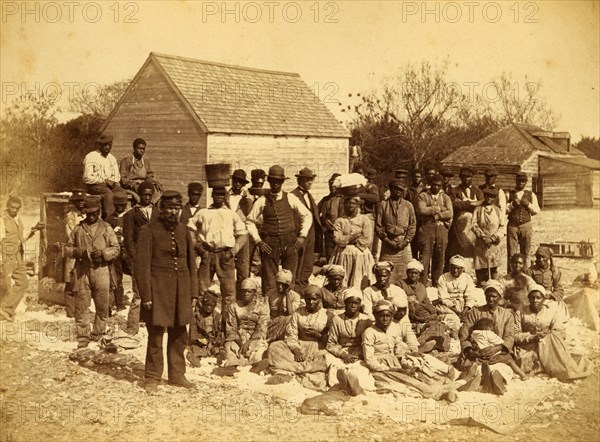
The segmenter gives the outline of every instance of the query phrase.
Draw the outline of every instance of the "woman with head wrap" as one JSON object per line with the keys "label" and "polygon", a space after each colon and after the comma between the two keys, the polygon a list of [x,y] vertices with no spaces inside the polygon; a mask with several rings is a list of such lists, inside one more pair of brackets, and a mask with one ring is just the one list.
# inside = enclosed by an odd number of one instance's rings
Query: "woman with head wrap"
{"label": "woman with head wrap", "polygon": [[226,314],[226,335],[225,350],[227,354],[226,366],[248,365],[260,362],[267,347],[266,336],[269,317],[269,308],[261,296],[257,296],[259,286],[253,279],[248,278],[242,281],[237,301],[228,306]]}
{"label": "woman with head wrap", "polygon": [[[457,363],[459,368],[466,371],[467,383],[463,389],[470,390],[478,390],[482,381],[488,391],[497,394],[503,394],[506,390],[504,384],[512,379],[513,371],[507,364],[494,362],[493,356],[499,352],[505,352],[512,355],[515,336],[515,325],[513,312],[499,305],[502,298],[502,286],[497,280],[489,280],[484,289],[486,304],[472,309],[466,314],[463,324],[459,331],[459,337],[461,344],[462,352]],[[473,325],[479,320],[484,318],[491,319],[493,323],[493,331],[502,339],[502,343],[482,349],[476,349],[469,338]]]}
{"label": "woman with head wrap", "polygon": [[553,253],[551,249],[544,246],[540,246],[535,253],[535,263],[528,269],[524,272],[531,277],[536,283],[542,285],[546,290],[546,298],[548,304],[556,303],[558,308],[560,308],[568,320],[570,316],[569,310],[563,300],[564,296],[564,289],[561,282],[561,272],[554,266]]}
{"label": "woman with head wrap", "polygon": [[284,341],[276,341],[271,343],[268,350],[269,365],[276,370],[280,370],[298,374],[320,372],[325,372],[327,367],[326,360],[326,349],[327,334],[330,324],[331,316],[322,306],[322,295],[320,286],[308,285],[305,290],[303,295],[305,306],[298,308],[293,314],[285,332]]}
{"label": "woman with head wrap", "polygon": [[504,223],[504,217],[498,206],[494,204],[494,200],[498,195],[498,189],[488,187],[483,190],[483,200],[482,205],[475,207],[473,214],[471,228],[476,237],[474,247],[474,265],[478,282],[481,286],[489,279],[497,279],[497,269],[500,259],[500,252],[499,243],[505,232]]}
{"label": "woman with head wrap", "polygon": [[379,388],[385,388],[410,394],[410,386],[425,397],[439,399],[447,395],[454,388],[452,384],[443,385],[444,380],[440,380],[439,385],[428,385],[416,379],[404,371],[403,366],[412,350],[407,338],[406,330],[393,322],[395,310],[394,306],[387,300],[381,300],[373,308],[375,323],[362,334],[362,347],[366,366],[370,369],[375,380],[375,385]]}
{"label": "woman with head wrap", "polygon": [[345,271],[343,266],[332,264],[328,264],[323,267],[322,271],[326,277],[326,281],[322,289],[323,297],[323,306],[327,309],[334,310],[334,313],[341,313],[344,308],[344,303],[343,294],[347,288],[344,284]]}
{"label": "woman with head wrap", "polygon": [[350,395],[355,396],[359,394],[365,389],[374,391],[374,382],[367,368],[359,362],[362,360],[362,334],[373,322],[360,311],[363,298],[362,292],[357,287],[344,290],[345,313],[333,317],[328,336],[326,349],[329,353],[328,358],[328,382],[330,386],[337,384],[339,379],[340,384]]}
{"label": "woman with head wrap", "polygon": [[442,274],[438,280],[437,286],[438,292],[438,299],[435,303],[438,311],[444,315],[444,322],[455,331],[460,327],[460,319],[466,315],[471,308],[475,305],[475,301],[473,297],[473,292],[475,288],[472,277],[464,272],[466,263],[464,258],[459,255],[454,255],[450,260],[450,271]]}
{"label": "woman with head wrap", "polygon": [[406,298],[406,294],[403,289],[396,285],[390,283],[390,278],[394,268],[393,264],[388,261],[382,261],[384,262],[379,262],[373,266],[373,272],[375,275],[376,283],[363,290],[364,298],[364,313],[372,319],[374,319],[373,312],[373,306],[382,300],[387,300],[393,296],[400,296]]}
{"label": "woman with head wrap", "polygon": [[269,343],[284,338],[285,331],[293,313],[299,308],[302,302],[301,296],[298,293],[291,289],[292,275],[291,271],[282,268],[276,275],[276,288],[270,290],[266,295],[269,306],[270,314],[270,320],[267,331],[267,340]]}
{"label": "woman with head wrap", "polygon": [[566,319],[561,308],[557,308],[557,303],[547,304],[545,294],[546,290],[543,286],[536,284],[530,291],[528,295],[529,305],[515,314],[515,326],[516,334],[515,339],[517,356],[524,371],[536,373],[543,372],[562,381],[567,381],[586,377],[592,373],[592,364],[584,356],[571,354],[566,341],[565,323]]}
{"label": "woman with head wrap", "polygon": [[372,278],[371,270],[374,262],[371,250],[371,245],[373,241],[373,230],[371,221],[368,216],[359,213],[360,197],[356,195],[349,195],[344,198],[344,207],[345,215],[336,219],[333,230],[333,237],[336,247],[330,263],[342,266],[345,270],[344,285],[348,287],[356,287],[363,289],[371,284]]}

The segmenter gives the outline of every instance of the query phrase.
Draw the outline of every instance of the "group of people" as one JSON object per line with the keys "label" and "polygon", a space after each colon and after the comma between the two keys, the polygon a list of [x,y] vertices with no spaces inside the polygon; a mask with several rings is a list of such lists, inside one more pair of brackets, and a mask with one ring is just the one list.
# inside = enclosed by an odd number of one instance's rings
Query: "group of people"
{"label": "group of people", "polygon": [[[412,171],[398,170],[385,193],[374,184],[375,171],[355,163],[353,172],[364,176],[365,185],[344,186],[344,175],[335,174],[329,179],[330,193],[317,203],[310,191],[317,175],[305,167],[296,174],[297,186],[291,193],[281,190],[287,178],[283,166],[252,170],[250,182],[244,170],[233,170],[229,186],[211,184],[211,205],[200,207],[204,186],[196,181],[188,184],[188,202],[184,205],[181,193],[160,188],[144,155],[146,144],[141,138],[134,141],[132,157],[121,161],[120,172],[111,153],[112,137],[103,134],[84,162],[85,190],[73,190],[72,205],[64,219],[69,242],[59,245],[68,275],[66,291],[67,314],[75,317],[80,349],[104,335],[111,309],[126,309],[122,280],[124,273],[132,276],[133,297],[128,312],[127,332],[137,334],[141,318],[148,330],[145,389],[156,392],[163,372],[163,334],[167,332],[168,380],[173,385],[190,388],[194,385],[185,378],[186,361],[197,367],[205,357],[216,357],[226,368],[252,364],[252,370],[270,370],[279,376],[322,374],[328,387],[338,384],[352,395],[374,388],[411,388],[428,397],[452,397],[458,373],[427,353],[450,351],[452,341],[460,341],[460,356],[456,364],[465,382],[460,388],[502,393],[513,371],[523,379],[540,370],[565,381],[590,374],[586,359],[572,358],[563,339],[568,315],[559,273],[547,248],[538,249],[534,265],[526,268],[532,234],[531,217],[540,211],[534,192],[525,189],[528,176],[517,173],[515,189],[505,193],[495,185],[496,170],[486,169],[486,183],[478,189],[472,185],[473,169],[464,166],[460,172],[461,185],[449,186],[449,171]],[[19,240],[22,236],[12,199],[1,219],[0,239]],[[499,243],[506,232],[510,266],[508,275],[498,277]],[[483,287],[487,304],[476,307],[475,284]],[[322,287],[311,282],[316,268],[325,276]],[[129,187],[135,200],[128,211],[128,198],[120,188]],[[89,305],[93,298],[96,315],[90,330]],[[474,264],[476,283],[468,273],[470,260]],[[431,300],[428,285],[434,285],[436,294]]]}

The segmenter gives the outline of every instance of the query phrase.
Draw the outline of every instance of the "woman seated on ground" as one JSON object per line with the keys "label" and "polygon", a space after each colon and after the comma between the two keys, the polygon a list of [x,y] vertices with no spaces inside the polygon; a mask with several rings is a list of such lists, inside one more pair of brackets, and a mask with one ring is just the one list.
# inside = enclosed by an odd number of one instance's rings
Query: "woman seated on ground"
{"label": "woman seated on ground", "polygon": [[344,303],[343,294],[347,288],[344,284],[345,271],[343,266],[332,264],[328,264],[323,267],[322,271],[326,278],[326,281],[322,289],[323,297],[323,307],[329,310],[333,310],[337,314],[342,313],[345,307]]}
{"label": "woman seated on ground", "polygon": [[266,340],[267,327],[269,319],[269,308],[261,296],[257,296],[258,286],[253,280],[248,278],[242,281],[237,301],[233,303],[228,307],[226,315],[226,341],[224,346],[227,357],[226,366],[240,366],[258,363],[263,359],[263,355],[268,346]]}
{"label": "woman seated on ground", "polygon": [[345,271],[344,284],[348,287],[358,287],[363,289],[371,284],[372,278],[372,269],[374,262],[370,248],[373,241],[373,228],[370,219],[365,215],[359,213],[360,197],[356,195],[345,196],[344,203],[345,216],[340,217],[334,222],[333,237],[336,247],[330,263],[342,266]]}
{"label": "woman seated on ground", "polygon": [[332,318],[331,327],[329,331],[326,349],[329,353],[328,383],[331,387],[339,382],[342,388],[346,390],[350,395],[355,396],[366,390],[375,390],[374,381],[366,367],[361,362],[363,358],[362,351],[362,334],[373,323],[366,315],[360,312],[363,296],[362,292],[357,288],[345,289],[344,296],[345,312]]}
{"label": "woman seated on ground", "polygon": [[464,272],[466,263],[464,258],[459,255],[454,255],[449,261],[450,271],[443,274],[439,277],[437,284],[438,295],[439,299],[434,302],[438,310],[443,316],[443,322],[454,331],[460,329],[460,322],[475,304],[473,293],[475,289],[472,277]]}
{"label": "woman seated on ground", "polygon": [[291,289],[291,284],[293,276],[289,270],[283,269],[276,274],[276,288],[272,289],[266,294],[266,298],[269,305],[270,319],[267,330],[267,342],[271,342],[284,339],[285,331],[293,313],[301,306],[302,301],[301,297],[298,293]]}
{"label": "woman seated on ground", "polygon": [[565,317],[565,322],[570,316],[568,308],[563,300],[564,296],[564,289],[561,282],[561,272],[554,266],[554,262],[552,257],[553,253],[548,247],[540,246],[535,253],[536,262],[528,269],[524,272],[531,277],[536,283],[544,287],[546,291],[546,295],[547,303],[551,303],[556,302]]}
{"label": "woman seated on ground", "polygon": [[330,324],[331,316],[322,306],[322,295],[320,286],[308,285],[304,292],[305,306],[298,309],[294,312],[286,329],[284,340],[271,343],[268,350],[268,358],[271,367],[277,370],[281,370],[298,374],[318,372],[325,372],[327,368],[325,347],[327,340],[327,334]]}
{"label": "woman seated on ground", "polygon": [[531,277],[524,273],[526,270],[526,256],[520,253],[516,253],[510,259],[510,273],[500,278],[499,282],[502,286],[502,292],[504,300],[500,303],[505,307],[517,311],[528,304],[527,296],[532,287],[534,286],[535,282]]}
{"label": "woman seated on ground", "polygon": [[419,351],[419,343],[414,332],[412,325],[408,317],[408,301],[405,295],[394,295],[389,298],[389,301],[394,308],[393,322],[402,329],[401,334],[411,353],[415,353]]}
{"label": "woman seated on ground", "polygon": [[[394,323],[393,318],[395,310],[391,302],[382,299],[373,308],[375,323],[364,332],[362,338],[362,348],[366,366],[370,369],[375,380],[375,384],[378,388],[394,390],[409,393],[408,387],[412,387],[425,397],[439,399],[448,395],[449,391],[453,391],[453,384],[444,385],[445,381],[432,373],[429,377],[433,385],[429,385],[413,377],[407,369],[403,368],[403,361],[409,357],[411,352],[407,339],[406,329]],[[407,364],[414,368],[407,360]]]}
{"label": "woman seated on ground", "polygon": [[387,261],[383,262],[379,262],[373,266],[373,272],[375,275],[376,283],[363,290],[364,298],[363,304],[364,306],[364,313],[372,319],[374,318],[373,313],[373,306],[382,300],[386,300],[392,296],[407,296],[403,289],[398,286],[391,283],[390,279],[393,269],[393,264]]}
{"label": "woman seated on ground", "polygon": [[217,300],[219,295],[209,290],[200,298],[200,302],[196,304],[193,318],[190,327],[190,346],[186,357],[191,364],[196,367],[200,366],[200,359],[207,357],[215,357],[220,356],[222,347],[224,342],[224,334],[222,328],[221,314],[215,310]]}
{"label": "woman seated on ground", "polygon": [[[482,383],[486,391],[501,395],[506,391],[505,384],[512,379],[513,372],[510,366],[504,363],[494,360],[494,356],[500,352],[511,354],[513,350],[515,327],[514,316],[512,311],[499,305],[501,298],[502,286],[497,280],[489,280],[484,289],[486,305],[472,308],[467,314],[463,324],[459,331],[459,337],[461,344],[462,352],[457,363],[457,368],[464,371],[463,375],[468,381],[462,389],[472,391],[478,391]],[[474,323],[483,318],[487,318],[493,320],[493,332],[500,337],[503,342],[481,349],[476,349],[470,339]]]}
{"label": "woman seated on ground", "polygon": [[563,311],[554,303],[548,304],[545,300],[545,287],[536,284],[528,294],[529,305],[516,313],[515,317],[516,323],[516,354],[524,371],[534,373],[543,372],[562,381],[567,381],[586,377],[592,373],[592,365],[585,356],[571,354],[566,343],[565,320]]}

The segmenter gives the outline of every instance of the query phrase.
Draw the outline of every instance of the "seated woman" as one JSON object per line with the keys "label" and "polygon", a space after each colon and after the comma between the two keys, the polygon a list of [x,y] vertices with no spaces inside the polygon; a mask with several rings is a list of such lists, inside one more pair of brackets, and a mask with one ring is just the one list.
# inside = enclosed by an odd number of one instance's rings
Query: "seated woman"
{"label": "seated woman", "polygon": [[237,301],[229,305],[226,315],[226,340],[224,348],[227,356],[226,366],[250,365],[260,362],[268,346],[266,340],[267,326],[269,318],[269,309],[262,297],[257,296],[258,286],[253,280],[248,278],[242,281]]}
{"label": "seated woman", "polygon": [[359,213],[360,197],[356,195],[345,196],[344,203],[345,216],[335,219],[333,231],[333,238],[336,246],[330,263],[342,266],[345,271],[344,284],[348,287],[357,287],[363,289],[371,284],[372,278],[372,269],[374,262],[370,248],[373,241],[373,227],[369,218],[365,215]]}
{"label": "seated woman", "polygon": [[390,279],[393,269],[393,264],[387,261],[383,262],[379,262],[373,266],[373,272],[375,275],[376,283],[363,290],[364,298],[363,304],[364,306],[363,311],[369,318],[373,319],[373,306],[379,301],[388,299],[392,296],[406,297],[406,293],[398,286],[391,283]]}
{"label": "seated woman", "polygon": [[475,304],[473,296],[473,292],[475,288],[473,281],[470,275],[464,273],[465,265],[465,261],[463,257],[459,255],[454,255],[450,260],[450,271],[443,274],[439,277],[437,284],[438,295],[439,299],[434,302],[438,310],[444,317],[443,322],[454,331],[459,329],[461,320]]}
{"label": "seated woman", "polygon": [[566,321],[570,316],[568,308],[563,300],[564,296],[564,289],[561,282],[561,273],[554,265],[552,250],[544,246],[540,246],[535,253],[536,262],[528,269],[524,272],[533,279],[538,284],[544,287],[546,291],[547,304],[557,303],[557,307],[561,309]]}
{"label": "seated woman", "polygon": [[332,264],[328,264],[323,267],[322,271],[326,277],[326,281],[322,289],[323,295],[323,307],[329,310],[334,310],[335,314],[343,312],[345,307],[344,303],[343,294],[347,288],[344,284],[345,271],[343,266]]}
{"label": "seated woman", "polygon": [[419,343],[413,330],[412,325],[407,315],[408,309],[408,299],[404,296],[393,295],[388,299],[394,308],[393,322],[401,328],[401,334],[411,353],[415,353],[419,351]]}
{"label": "seated woman", "polygon": [[516,313],[515,317],[516,325],[516,353],[524,372],[543,372],[562,381],[567,381],[587,377],[592,373],[592,365],[584,356],[572,355],[569,351],[565,338],[565,320],[563,311],[555,303],[549,304],[545,302],[545,288],[540,285],[535,285],[528,294],[529,305]]}
{"label": "seated woman", "polygon": [[[502,286],[497,280],[489,280],[484,289],[486,305],[473,308],[467,313],[463,324],[459,331],[459,336],[462,352],[457,363],[457,368],[463,371],[468,383],[460,389],[472,391],[477,391],[483,382],[486,391],[501,395],[506,391],[505,384],[512,379],[513,371],[507,364],[494,360],[494,356],[499,352],[513,353],[515,326],[513,312],[500,306],[499,303],[501,299]],[[470,339],[473,326],[481,318],[488,318],[492,320],[494,333],[500,337],[503,342],[481,349],[476,349]]]}
{"label": "seated woman", "polygon": [[405,357],[409,355],[410,348],[407,342],[406,329],[393,322],[393,318],[395,311],[393,306],[388,300],[381,300],[374,307],[375,323],[362,334],[362,348],[366,366],[370,369],[375,380],[375,384],[378,388],[389,389],[406,393],[410,393],[410,386],[425,397],[438,399],[448,397],[454,386],[450,384],[445,385],[443,380],[439,382],[431,381],[433,385],[429,385],[415,378],[404,369],[402,363]]}
{"label": "seated woman", "polygon": [[345,289],[344,296],[345,312],[333,317],[330,328],[326,348],[329,353],[328,358],[329,366],[328,371],[329,375],[328,384],[333,387],[338,381],[343,389],[353,396],[360,394],[365,390],[375,390],[374,381],[365,366],[361,364],[362,357],[362,334],[373,323],[367,316],[360,312],[363,296],[362,292],[357,288]]}
{"label": "seated woman", "polygon": [[267,330],[267,342],[271,342],[284,339],[285,331],[293,313],[301,306],[302,300],[299,294],[290,288],[293,276],[289,270],[283,269],[276,274],[276,288],[267,292],[266,297],[269,307],[270,315],[270,319]]}
{"label": "seated woman", "polygon": [[503,301],[500,303],[505,307],[517,311],[528,304],[527,295],[535,283],[531,277],[524,273],[526,270],[525,266],[526,258],[525,254],[516,253],[510,259],[510,273],[500,278],[499,281],[502,287]]}
{"label": "seated woman", "polygon": [[272,368],[298,374],[318,372],[325,372],[327,368],[325,347],[327,340],[327,334],[330,324],[331,316],[322,306],[322,295],[320,286],[308,285],[304,292],[305,305],[294,312],[286,329],[284,340],[272,342],[269,347],[268,352],[269,363]]}
{"label": "seated woman", "polygon": [[193,318],[190,327],[190,346],[186,356],[188,360],[193,366],[198,367],[202,358],[220,356],[222,347],[224,342],[224,334],[222,329],[221,314],[215,309],[219,295],[209,290],[200,298],[200,302],[196,304]]}

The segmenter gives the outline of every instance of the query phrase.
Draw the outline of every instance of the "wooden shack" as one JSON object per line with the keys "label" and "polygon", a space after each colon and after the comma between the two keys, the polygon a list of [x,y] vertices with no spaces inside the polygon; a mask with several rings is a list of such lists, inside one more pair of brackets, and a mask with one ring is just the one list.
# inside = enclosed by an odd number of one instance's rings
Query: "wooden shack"
{"label": "wooden shack", "polygon": [[292,190],[296,183],[293,175],[305,166],[310,168],[318,175],[312,191],[316,199],[328,193],[327,182],[333,172],[346,173],[348,167],[349,133],[296,73],[280,72],[217,63],[161,54],[151,53],[103,125],[102,132],[114,135],[113,153],[118,160],[132,154],[132,141],[139,136],[147,141],[146,155],[151,162],[156,176],[165,189],[174,189],[185,193],[188,182],[199,181],[206,184],[203,164],[223,162],[232,163],[232,169],[244,168],[249,176],[251,169],[261,168],[267,171],[272,164],[282,164],[291,180],[286,181],[285,190]]}
{"label": "wooden shack", "polygon": [[[498,171],[497,184],[504,190],[514,188],[516,172],[524,172],[530,177],[526,187],[536,193],[541,207],[545,208],[561,206],[566,207],[572,206],[587,207],[592,206],[592,172],[584,154],[571,146],[569,133],[545,131],[537,126],[513,123],[469,146],[461,147],[442,160],[442,164],[457,174],[463,165],[474,167],[478,173],[474,178],[474,183],[478,185],[484,182],[483,173],[487,167],[494,166]],[[459,181],[455,178],[453,184]]]}

